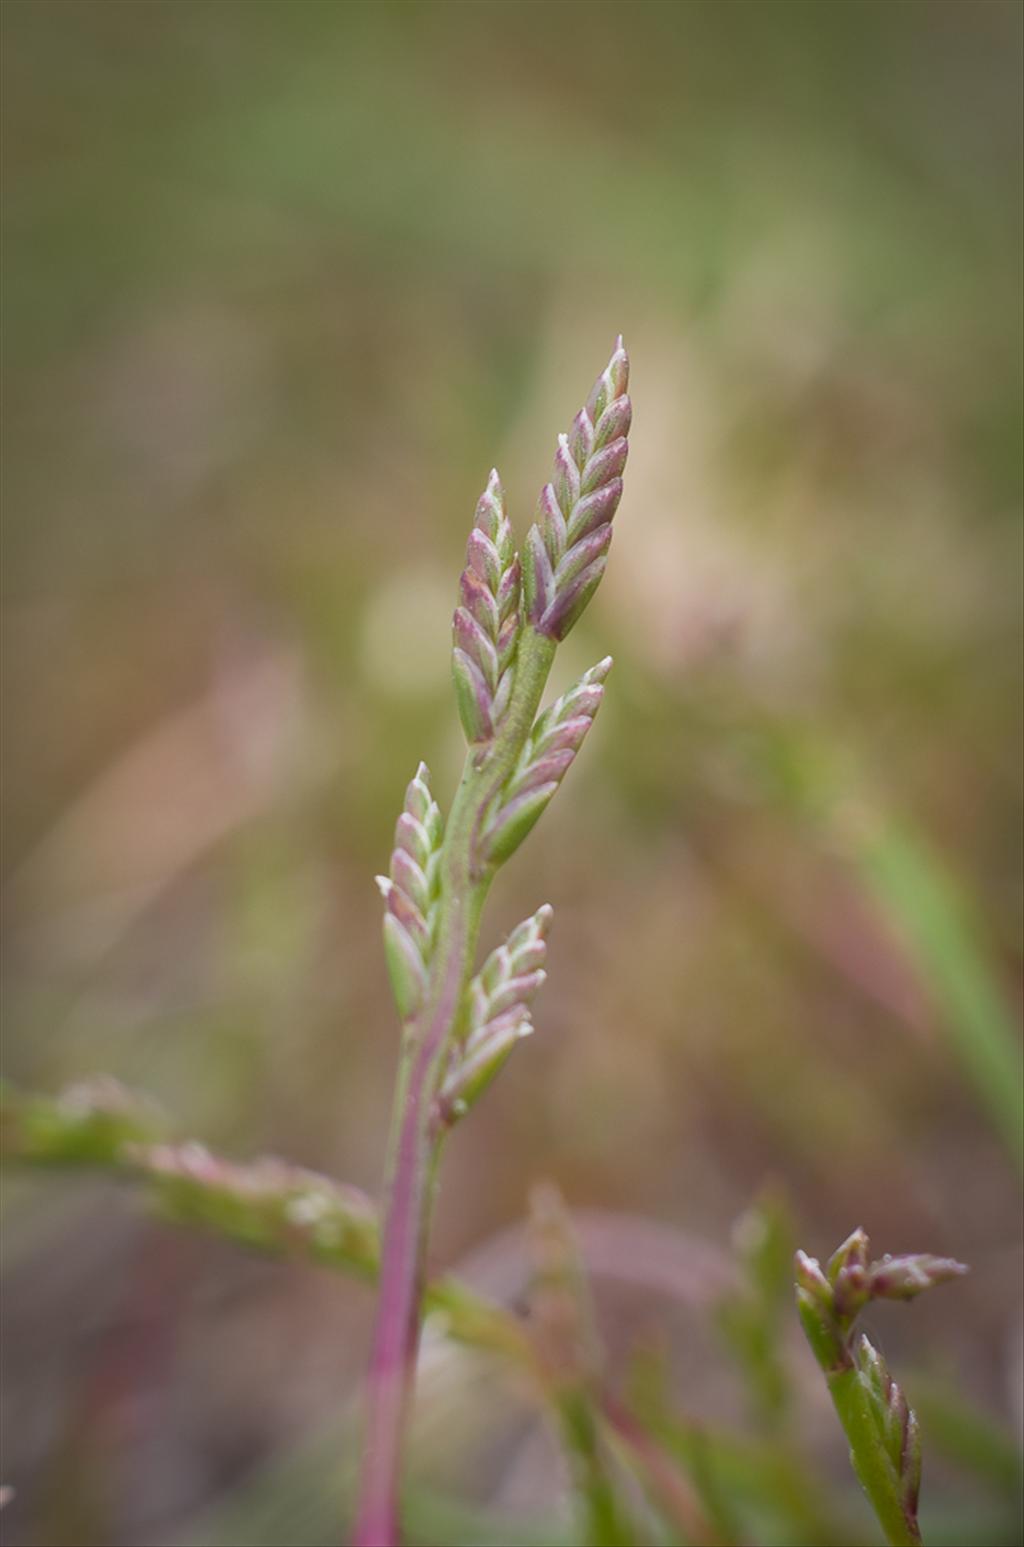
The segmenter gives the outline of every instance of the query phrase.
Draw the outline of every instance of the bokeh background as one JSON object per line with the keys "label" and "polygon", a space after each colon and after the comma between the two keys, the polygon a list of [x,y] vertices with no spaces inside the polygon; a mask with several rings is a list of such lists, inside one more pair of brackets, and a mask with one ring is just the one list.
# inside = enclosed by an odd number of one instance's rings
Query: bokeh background
{"label": "bokeh background", "polygon": [[[608,578],[555,668],[557,688],[606,652],[617,659],[601,720],[560,798],[494,891],[486,942],[546,899],[557,912],[538,1030],[449,1148],[433,1247],[442,1266],[476,1253],[495,1294],[511,1295],[522,1265],[514,1227],[541,1177],[612,1232],[642,1218],[675,1231],[680,1255],[729,1254],[733,1223],[768,1181],[788,1195],[801,1244],[820,1256],[861,1223],[880,1250],[932,1249],[968,1260],[971,1280],[877,1318],[877,1332],[926,1419],[925,1516],[936,1541],[1019,1542],[1012,1453],[1021,1433],[1020,1190],[1013,1138],[1021,957],[1021,6],[1001,0],[608,4],[5,0],[3,18],[4,384],[3,744],[4,1072],[45,1092],[102,1070],[155,1096],[182,1130],[241,1159],[270,1151],[377,1191],[397,1045],[374,892],[406,781],[424,756],[446,804],[463,755],[448,679],[449,614],[474,501],[496,461],[522,534],[554,449],[621,329],[632,355],[636,431]],[[108,1183],[11,1173],[4,1189],[5,1539],[14,1545],[336,1541],[373,1303],[368,1287],[162,1227]],[[514,1388],[430,1343],[417,1431],[421,1540],[557,1540],[565,1505],[550,1442]],[[708,1306],[597,1275],[594,1293],[614,1362],[657,1327],[681,1408],[742,1424],[742,1394]],[[799,1429],[853,1541],[874,1540],[816,1376],[790,1327]]]}

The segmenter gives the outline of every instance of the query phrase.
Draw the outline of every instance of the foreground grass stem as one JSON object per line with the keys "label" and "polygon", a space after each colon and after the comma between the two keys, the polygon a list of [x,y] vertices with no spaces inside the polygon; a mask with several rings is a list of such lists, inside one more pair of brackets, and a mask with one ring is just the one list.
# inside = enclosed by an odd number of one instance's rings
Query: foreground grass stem
{"label": "foreground grass stem", "polygon": [[837,1249],[823,1271],[818,1261],[798,1250],[795,1261],[797,1307],[806,1337],[825,1377],[832,1400],[849,1445],[852,1465],[891,1547],[917,1547],[921,1542],[918,1515],[921,1470],[919,1423],[881,1355],[865,1335],[854,1336],[854,1325],[860,1310],[877,1299],[909,1300],[930,1287],[963,1275],[967,1267],[951,1259],[919,1254],[869,1261],[869,1239],[858,1229]]}

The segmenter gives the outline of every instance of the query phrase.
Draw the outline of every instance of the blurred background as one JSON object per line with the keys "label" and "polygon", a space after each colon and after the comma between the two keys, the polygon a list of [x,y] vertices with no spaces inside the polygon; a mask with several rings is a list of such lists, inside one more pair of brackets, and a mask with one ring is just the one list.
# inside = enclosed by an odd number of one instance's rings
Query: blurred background
{"label": "blurred background", "polygon": [[[1018,1045],[1021,995],[1021,7],[998,0],[579,4],[172,0],[8,0],[3,7],[4,396],[3,735],[4,1073],[47,1093],[101,1070],[154,1095],[180,1129],[240,1159],[271,1152],[378,1191],[397,1042],[372,875],[384,868],[405,784],[422,756],[446,806],[463,756],[448,676],[449,624],[465,537],[492,462],[523,534],[556,444],[622,330],[633,360],[634,445],[607,580],[555,666],[557,690],[606,652],[617,660],[600,721],[562,796],[493,892],[484,945],[545,900],[556,910],[537,1033],[452,1141],[432,1252],[512,1300],[523,1277],[517,1227],[532,1183],[552,1178],[605,1242],[593,1289],[613,1368],[655,1330],[683,1412],[743,1428],[743,1394],[699,1267],[732,1259],[733,1223],[768,1183],[788,1198],[800,1245],[821,1256],[861,1223],[879,1251],[934,1249],[971,1263],[970,1280],[877,1316],[875,1330],[926,1425],[925,1524],[937,1542],[1018,1542],[1022,1365]],[[110,1183],[10,1172],[4,1189],[5,1540],[13,1545],[334,1542],[373,1307],[369,1287],[159,1225]],[[564,1491],[550,1438],[512,1383],[428,1339],[418,1428],[413,1535],[431,1542],[564,1540]],[[875,1540],[794,1317],[784,1332],[806,1465],[836,1500],[835,1540]],[[638,1219],[670,1230],[683,1287],[613,1278]],[[795,1540],[764,1518],[760,1539]]]}

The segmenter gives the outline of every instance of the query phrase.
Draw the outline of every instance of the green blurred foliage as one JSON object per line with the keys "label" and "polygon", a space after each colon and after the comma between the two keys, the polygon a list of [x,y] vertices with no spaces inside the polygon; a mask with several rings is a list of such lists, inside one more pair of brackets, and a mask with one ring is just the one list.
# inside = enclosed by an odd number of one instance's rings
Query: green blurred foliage
{"label": "green blurred foliage", "polygon": [[[492,938],[547,900],[556,912],[537,1033],[452,1141],[437,1224],[436,1257],[445,1264],[523,1214],[529,1183],[552,1175],[571,1203],[646,1215],[720,1242],[770,1174],[783,1182],[812,1251],[862,1223],[882,1249],[927,1247],[971,1262],[972,1279],[907,1316],[878,1313],[892,1363],[934,1366],[960,1397],[1019,1439],[1020,1185],[1012,1163],[1021,971],[1021,8],[1011,0],[633,0],[633,5],[340,0],[6,0],[3,23],[3,849],[5,1072],[45,1091],[100,1070],[150,1091],[183,1127],[242,1156],[270,1150],[373,1189],[379,1176],[395,1048],[373,887],[409,775],[424,756],[446,801],[462,754],[447,670],[449,609],[473,505],[495,460],[522,533],[554,446],[621,328],[634,359],[635,441],[608,577],[560,663],[558,687],[609,651],[617,659],[602,717],[564,792],[493,897]],[[355,1398],[366,1347],[369,1291],[162,1234],[103,1189],[11,1184],[5,1229],[11,1543],[182,1541],[217,1502],[253,1541],[275,1467]],[[515,1406],[481,1424],[493,1386],[470,1377],[447,1390],[423,1482],[427,1522],[437,1479],[491,1519],[557,1517],[558,1475],[536,1428]],[[692,1420],[713,1425],[743,1494],[743,1391],[698,1309],[669,1314],[671,1388]],[[924,1506],[978,1544],[1019,1534],[1005,1487],[966,1505],[956,1464],[926,1450]],[[786,1353],[796,1417],[844,1514],[855,1507],[843,1454],[794,1329]],[[613,1368],[633,1324],[665,1311],[636,1290],[628,1304],[595,1278]]]}

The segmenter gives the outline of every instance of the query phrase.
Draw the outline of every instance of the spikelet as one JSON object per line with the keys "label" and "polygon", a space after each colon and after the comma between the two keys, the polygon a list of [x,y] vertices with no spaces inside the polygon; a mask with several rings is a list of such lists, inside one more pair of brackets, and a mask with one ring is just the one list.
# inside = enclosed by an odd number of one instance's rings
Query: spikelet
{"label": "spikelet", "polygon": [[622,493],[622,475],[628,451],[631,405],[627,392],[629,369],[627,355],[620,336],[611,358],[567,435],[560,435],[553,477],[540,494],[536,522],[530,530],[523,556],[523,592],[527,619],[539,632],[561,642],[588,604],[603,575],[612,534],[612,521]]}
{"label": "spikelet", "polygon": [[402,1020],[409,1020],[422,1004],[434,942],[434,932],[440,888],[440,855],[443,826],[440,810],[429,789],[429,771],[422,761],[406,792],[404,808],[397,821],[389,876],[375,878],[385,900],[384,937],[386,961],[394,995]]}
{"label": "spikelet", "polygon": [[926,1254],[912,1254],[898,1257],[886,1256],[870,1265],[868,1284],[870,1297],[900,1300],[909,1300],[929,1288],[963,1275],[967,1270],[964,1265],[953,1259]]}
{"label": "spikelet", "polygon": [[546,956],[546,936],[554,912],[549,905],[545,905],[511,932],[504,944],[493,951],[469,987],[469,1029],[466,1038],[454,1048],[452,1062],[440,1094],[439,1109],[448,1123],[465,1113],[498,1073],[518,1041],[534,1031],[528,1005],[547,977],[542,967]]}
{"label": "spikelet", "polygon": [[473,744],[490,740],[504,717],[511,694],[520,624],[521,569],[504,507],[504,493],[496,470],[492,470],[487,487],[477,505],[475,522],[467,544],[467,561],[460,580],[460,604],[454,615],[452,671],[460,717],[468,740]]}
{"label": "spikelet", "polygon": [[484,829],[482,847],[485,863],[497,864],[508,858],[528,834],[553,796],[591,726],[603,697],[603,684],[612,666],[609,656],[585,673],[579,682],[538,717],[516,765],[500,795]]}

